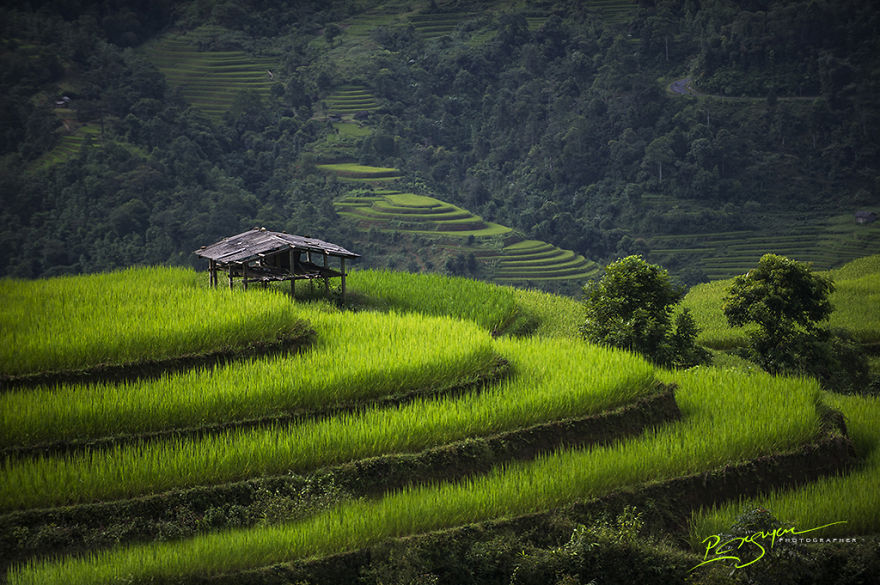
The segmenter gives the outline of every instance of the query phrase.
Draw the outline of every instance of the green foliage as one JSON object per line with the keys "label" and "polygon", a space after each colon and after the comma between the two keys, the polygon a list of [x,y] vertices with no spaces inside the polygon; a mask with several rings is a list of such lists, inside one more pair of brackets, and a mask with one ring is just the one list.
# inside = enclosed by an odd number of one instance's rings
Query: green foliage
{"label": "green foliage", "polygon": [[830,277],[813,273],[807,265],[777,255],[767,254],[762,257],[757,267],[734,280],[724,300],[723,311],[730,325],[738,327],[753,323],[759,327],[750,334],[749,357],[770,373],[790,372],[816,376],[829,388],[851,391],[862,391],[868,386],[868,363],[860,349],[850,341],[819,326],[819,322],[828,319],[834,308],[830,297],[835,287]]}
{"label": "green foliage", "polygon": [[599,281],[588,284],[584,289],[586,318],[581,328],[581,334],[588,342],[604,344],[641,353],[658,364],[689,366],[705,361],[707,353],[695,347],[697,329],[693,319],[686,310],[677,316],[675,329],[672,329],[671,319],[674,305],[682,298],[683,292],[675,288],[671,282],[667,271],[656,265],[647,264],[640,256],[629,256],[606,266],[604,275]]}
{"label": "green foliage", "polygon": [[724,312],[731,326],[741,326],[753,322],[758,324],[767,344],[773,344],[781,342],[797,330],[814,332],[818,322],[825,320],[833,310],[829,297],[835,288],[830,279],[812,272],[807,265],[773,254],[765,254],[760,260],[756,268],[735,279],[724,301]]}

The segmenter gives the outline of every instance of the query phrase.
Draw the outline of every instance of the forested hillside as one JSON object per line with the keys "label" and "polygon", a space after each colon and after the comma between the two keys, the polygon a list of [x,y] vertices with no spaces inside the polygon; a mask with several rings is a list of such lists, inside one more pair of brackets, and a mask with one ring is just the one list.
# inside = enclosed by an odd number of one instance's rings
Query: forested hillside
{"label": "forested hillside", "polygon": [[319,164],[348,162],[399,169],[395,188],[440,199],[485,219],[599,263],[627,253],[643,253],[689,283],[737,274],[766,252],[782,252],[825,268],[880,250],[880,226],[855,224],[855,211],[880,211],[880,113],[875,98],[880,88],[880,17],[869,0],[586,2],[371,1],[303,2],[140,1],[68,2],[34,0],[1,12],[0,274],[30,277],[94,271],[141,263],[194,264],[196,247],[256,225],[319,237],[363,253],[367,265],[400,264],[403,255],[424,257],[417,268],[469,273],[463,258],[450,258],[427,240],[412,238],[404,251],[388,232],[365,232],[333,206],[355,188],[370,188],[321,171]]}

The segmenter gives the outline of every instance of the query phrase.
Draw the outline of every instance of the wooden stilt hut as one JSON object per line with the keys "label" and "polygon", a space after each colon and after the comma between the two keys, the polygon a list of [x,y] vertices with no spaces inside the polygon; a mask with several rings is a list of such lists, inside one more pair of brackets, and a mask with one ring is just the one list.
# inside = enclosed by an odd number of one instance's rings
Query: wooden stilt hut
{"label": "wooden stilt hut", "polygon": [[[233,288],[234,280],[240,278],[244,289],[254,282],[267,286],[269,282],[290,281],[290,293],[293,298],[296,280],[308,280],[313,288],[315,279],[320,279],[328,293],[330,278],[341,278],[341,292],[344,300],[346,285],[346,260],[361,257],[339,246],[317,239],[270,231],[263,228],[254,229],[225,239],[201,248],[194,253],[209,261],[210,284],[215,288],[218,284],[218,275],[220,271],[226,272],[229,286]],[[329,257],[339,258],[339,270],[329,268]]]}

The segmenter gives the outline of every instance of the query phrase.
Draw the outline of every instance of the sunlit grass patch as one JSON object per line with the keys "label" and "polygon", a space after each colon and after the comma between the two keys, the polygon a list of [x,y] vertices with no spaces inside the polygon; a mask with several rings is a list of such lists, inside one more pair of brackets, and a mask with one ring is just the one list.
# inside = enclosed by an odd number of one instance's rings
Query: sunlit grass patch
{"label": "sunlit grass patch", "polygon": [[188,268],[134,268],[108,273],[27,281],[0,279],[0,373],[11,375],[84,368],[101,364],[126,364],[225,349],[242,348],[255,341],[273,341],[301,325],[297,307],[283,294],[252,294],[220,288],[212,291],[207,285],[207,276]]}
{"label": "sunlit grass patch", "polygon": [[21,390],[0,394],[0,448],[49,442],[84,440],[200,426],[320,410],[338,405],[396,395],[420,389],[446,387],[475,377],[492,368],[495,358],[488,333],[473,324],[416,315],[329,312],[320,306],[306,305],[299,314],[307,317],[317,332],[317,342],[302,354],[240,361],[213,368],[166,375],[154,380],[138,380],[115,384],[65,384],[58,387]]}

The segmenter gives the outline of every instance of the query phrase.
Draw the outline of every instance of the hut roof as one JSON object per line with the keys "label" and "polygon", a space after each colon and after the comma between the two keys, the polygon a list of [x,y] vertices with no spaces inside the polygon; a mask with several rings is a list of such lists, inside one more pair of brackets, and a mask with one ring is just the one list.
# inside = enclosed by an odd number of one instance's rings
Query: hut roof
{"label": "hut roof", "polygon": [[242,263],[293,248],[299,250],[310,251],[339,257],[356,258],[360,256],[345,249],[340,246],[317,239],[266,230],[256,228],[225,239],[195,251],[198,256],[224,263]]}

